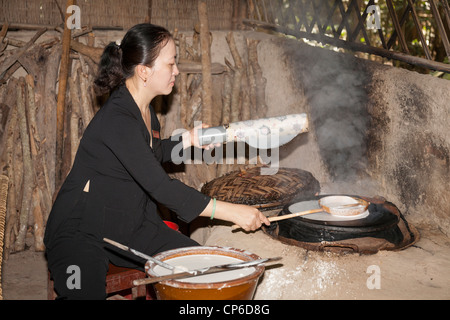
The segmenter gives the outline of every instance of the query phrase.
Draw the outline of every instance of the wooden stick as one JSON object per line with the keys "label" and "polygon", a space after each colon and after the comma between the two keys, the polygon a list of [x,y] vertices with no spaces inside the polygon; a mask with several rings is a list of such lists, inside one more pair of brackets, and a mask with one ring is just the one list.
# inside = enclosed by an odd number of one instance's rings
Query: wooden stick
{"label": "wooden stick", "polygon": [[310,214],[315,213],[322,212],[325,210],[321,208],[317,209],[314,209],[300,212],[284,215],[272,217],[267,218],[270,222],[283,220]]}
{"label": "wooden stick", "polygon": [[25,82],[24,78],[19,78],[19,85],[17,88],[17,104],[19,124],[20,134],[22,144],[23,160],[23,190],[21,211],[19,217],[20,224],[19,227],[19,232],[15,244],[15,251],[23,251],[25,248],[25,240],[27,231],[29,214],[30,210],[33,188],[33,182],[34,178],[30,146],[30,138],[28,132],[26,121],[25,98]]}
{"label": "wooden stick", "polygon": [[[80,139],[79,138],[79,121],[81,117],[80,112],[81,107],[80,105],[79,92],[77,84],[77,80],[70,76],[69,81],[69,88],[71,100],[72,110],[71,108],[70,131],[71,158],[72,165],[77,151]],[[77,75],[77,72],[73,73]]]}
{"label": "wooden stick", "polygon": [[210,34],[208,22],[207,5],[205,0],[198,0],[198,12],[200,24],[200,38],[201,50],[202,72],[202,122],[211,125],[213,120],[212,113],[213,104],[212,99],[212,84],[211,65],[210,42]]}
{"label": "wooden stick", "polygon": [[[46,183],[49,187],[49,192],[52,197],[55,196],[60,186],[59,182],[55,181],[55,162],[56,130],[56,112],[54,111],[57,107],[57,94],[55,89],[57,85],[58,73],[61,55],[61,45],[59,44],[49,50],[49,55],[46,61],[45,70],[45,74],[40,79],[42,80],[36,84],[36,94],[40,96],[41,98],[37,100],[37,109],[41,116],[43,116],[44,126],[42,132],[43,136],[42,145],[43,151],[46,156],[43,170]],[[50,212],[50,209],[43,213],[46,221]]]}
{"label": "wooden stick", "polygon": [[[432,11],[433,15],[441,37],[447,56],[450,60],[450,43],[446,33],[446,31],[437,7],[435,0],[431,0],[429,1]],[[445,6],[444,9],[445,11]]]}
{"label": "wooden stick", "polygon": [[8,30],[8,23],[7,23],[3,25],[1,30],[0,33],[0,53],[5,50],[8,45],[8,42],[4,40]]}
{"label": "wooden stick", "polygon": [[[2,156],[5,166],[2,170],[9,178],[9,188],[7,203],[6,228],[5,232],[4,245],[5,253],[4,251],[5,260],[9,259],[8,258],[11,245],[11,232],[16,221],[16,199],[15,195],[16,193],[14,179],[14,166],[13,162],[14,157],[13,153],[14,149],[14,139],[17,126],[17,108],[10,108],[10,110],[6,126],[6,141],[4,150]],[[7,86],[6,95],[3,101],[7,104],[13,104],[7,101],[15,96],[12,92],[16,92],[17,80],[12,77]]]}
{"label": "wooden stick", "polygon": [[230,122],[240,121],[240,99],[241,85],[243,69],[243,63],[239,53],[237,49],[234,37],[232,32],[229,32],[226,37],[226,40],[229,46],[233,59],[235,63],[235,67],[233,69],[234,73],[231,94],[231,107]]}
{"label": "wooden stick", "polygon": [[373,54],[390,59],[402,61],[412,65],[420,66],[429,69],[450,73],[450,65],[441,62],[431,61],[427,59],[389,50],[382,48],[372,47],[365,44],[355,42],[351,43],[347,41],[326,36],[319,34],[310,33],[302,31],[297,31],[289,28],[261,22],[248,20],[244,19],[243,22],[246,26],[256,27],[293,36],[299,38],[304,38],[317,41],[352,50]]}
{"label": "wooden stick", "polygon": [[31,211],[33,212],[34,222],[34,239],[35,251],[44,251],[45,247],[43,243],[44,231],[44,221],[42,212],[48,209],[51,203],[51,199],[48,187],[44,175],[43,165],[44,151],[38,146],[41,141],[38,134],[36,118],[36,110],[34,90],[34,81],[32,75],[27,75],[25,79],[26,85],[27,100],[26,107],[29,132],[31,152],[31,156],[34,168],[33,173],[35,173],[34,180],[34,188],[32,195]]}
{"label": "wooden stick", "polygon": [[187,123],[187,127],[192,127],[197,119],[198,117],[198,113],[200,112],[200,108],[202,103],[202,87],[200,86],[195,89],[195,90],[191,96],[187,106],[187,118],[188,116]]}
{"label": "wooden stick", "polygon": [[[56,155],[55,178],[56,183],[59,184],[62,177],[61,176],[63,154],[64,132],[65,109],[65,105],[67,84],[67,80],[69,72],[70,53],[71,35],[71,29],[68,28],[66,23],[69,17],[67,12],[65,16],[64,31],[62,41],[62,53],[60,65],[59,84],[58,90],[57,107],[56,113],[57,113],[56,145]],[[66,8],[74,4],[74,0],[68,0],[67,3]]]}
{"label": "wooden stick", "polygon": [[248,78],[245,72],[243,72],[242,77],[241,93],[242,97],[241,114],[241,121],[248,120],[252,119],[251,118],[251,108],[250,101],[251,101],[250,97],[249,86],[247,78]]}
{"label": "wooden stick", "polygon": [[249,62],[252,72],[254,84],[256,106],[254,106],[254,111],[251,117],[261,118],[266,116],[267,112],[267,107],[265,99],[265,94],[266,80],[263,76],[261,68],[258,62],[258,58],[257,47],[260,41],[253,39],[247,39],[247,44],[249,55]]}
{"label": "wooden stick", "polygon": [[[288,219],[295,217],[306,215],[314,213],[322,212],[325,210],[321,208],[317,209],[315,209],[299,212],[285,215],[270,217],[267,219],[271,222],[283,220]],[[235,230],[240,228],[241,227],[237,225],[233,225],[231,230]]]}
{"label": "wooden stick", "polygon": [[84,73],[80,68],[78,71],[80,94],[81,99],[80,100],[81,114],[83,121],[83,132],[90,122],[93,117],[93,111],[92,102],[90,98],[89,91],[89,85],[88,74]]}
{"label": "wooden stick", "polygon": [[1,80],[4,76],[5,72],[20,59],[20,58],[29,48],[42,34],[46,32],[47,29],[43,29],[39,30],[27,44],[19,49],[17,49],[16,53],[8,58],[0,67],[0,78]]}
{"label": "wooden stick", "polygon": [[[199,62],[193,61],[189,61],[185,59],[180,59],[177,66],[181,74],[186,73],[202,73],[203,71],[203,67],[201,63]],[[211,63],[211,74],[221,74],[225,72],[227,68],[223,65],[219,63]]]}
{"label": "wooden stick", "polygon": [[40,252],[45,251],[45,247],[43,243],[45,229],[44,224],[42,211],[40,197],[40,188],[36,185],[32,192],[32,201],[31,206],[34,219],[34,247],[35,251]]}
{"label": "wooden stick", "polygon": [[27,93],[27,119],[28,119],[31,150],[32,159],[33,159],[36,183],[40,191],[42,200],[40,202],[41,209],[45,212],[51,207],[51,196],[50,185],[48,181],[48,177],[46,175],[46,159],[45,150],[42,146],[43,142],[39,134],[36,116],[37,112],[37,107],[35,101],[34,77],[29,74],[25,77]]}
{"label": "wooden stick", "polygon": [[2,293],[1,277],[2,271],[3,247],[4,233],[5,228],[6,216],[6,210],[8,190],[9,178],[5,175],[0,175],[0,300],[4,299],[3,298]]}
{"label": "wooden stick", "polygon": [[71,41],[70,44],[70,48],[73,50],[90,58],[96,63],[98,64],[100,61],[100,59],[104,49],[85,45],[77,41]]}
{"label": "wooden stick", "polygon": [[[190,113],[187,107],[188,99],[187,84],[188,76],[186,70],[183,71],[183,68],[180,69],[180,62],[177,67],[180,71],[180,82],[179,80],[180,88],[180,118],[182,125],[186,128],[188,127],[188,123],[190,118]],[[187,60],[186,43],[186,39],[185,34],[179,34],[179,51],[180,59]]]}

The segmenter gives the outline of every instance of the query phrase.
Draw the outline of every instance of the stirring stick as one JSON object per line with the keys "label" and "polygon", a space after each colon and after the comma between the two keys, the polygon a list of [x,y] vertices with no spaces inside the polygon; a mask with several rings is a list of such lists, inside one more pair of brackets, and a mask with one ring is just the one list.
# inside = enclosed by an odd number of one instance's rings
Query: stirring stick
{"label": "stirring stick", "polygon": [[[282,220],[300,216],[315,213],[321,212],[325,211],[321,208],[319,209],[315,209],[299,212],[285,215],[279,216],[269,217],[268,219],[270,222]],[[233,225],[231,230],[235,230],[241,228],[239,225]]]}
{"label": "stirring stick", "polygon": [[131,252],[132,253],[140,257],[153,262],[167,269],[172,270],[174,269],[174,267],[162,261],[156,259],[138,251],[130,248],[124,245],[109,239],[106,238],[102,239],[106,242],[111,244],[125,251]]}

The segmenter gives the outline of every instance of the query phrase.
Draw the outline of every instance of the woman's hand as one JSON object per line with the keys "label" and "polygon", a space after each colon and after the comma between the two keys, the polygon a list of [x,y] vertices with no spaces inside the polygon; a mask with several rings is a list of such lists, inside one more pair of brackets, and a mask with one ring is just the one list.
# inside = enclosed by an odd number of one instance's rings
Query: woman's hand
{"label": "woman's hand", "polygon": [[216,203],[215,210],[214,207],[213,201],[212,199],[201,215],[202,216],[210,217],[214,210],[214,219],[226,220],[238,225],[246,231],[254,231],[260,228],[264,224],[268,226],[270,225],[270,221],[257,209],[253,207],[245,205],[231,203],[217,200]]}
{"label": "woman's hand", "polygon": [[254,231],[260,228],[264,224],[268,226],[270,225],[270,221],[257,209],[253,207],[244,205],[237,205],[236,209],[238,213],[233,221],[236,224],[246,231]]}
{"label": "woman's hand", "polygon": [[222,144],[220,143],[205,145],[200,145],[199,142],[198,131],[203,128],[209,128],[210,126],[202,123],[202,124],[195,127],[189,131],[184,132],[182,136],[183,136],[183,146],[185,150],[188,147],[193,146],[198,148],[202,148],[207,150],[211,149],[215,147],[218,147]]}

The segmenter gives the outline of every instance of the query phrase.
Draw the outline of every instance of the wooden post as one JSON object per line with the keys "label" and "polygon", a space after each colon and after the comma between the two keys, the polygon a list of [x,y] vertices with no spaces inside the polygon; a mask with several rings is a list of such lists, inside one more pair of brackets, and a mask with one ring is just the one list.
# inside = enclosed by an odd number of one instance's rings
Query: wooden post
{"label": "wooden post", "polygon": [[[70,15],[66,12],[65,17],[64,29],[62,41],[62,53],[60,67],[59,81],[57,103],[57,114],[56,143],[55,182],[58,186],[62,177],[61,173],[63,154],[64,127],[65,111],[65,102],[67,85],[67,81],[69,70],[70,55],[71,31],[66,24]],[[66,8],[74,4],[74,0],[68,0],[67,3]]]}
{"label": "wooden post", "polygon": [[212,124],[213,119],[212,114],[212,85],[211,66],[210,43],[210,34],[208,22],[207,5],[205,0],[199,0],[198,5],[198,12],[200,24],[200,37],[201,51],[202,73],[202,122],[208,124]]}

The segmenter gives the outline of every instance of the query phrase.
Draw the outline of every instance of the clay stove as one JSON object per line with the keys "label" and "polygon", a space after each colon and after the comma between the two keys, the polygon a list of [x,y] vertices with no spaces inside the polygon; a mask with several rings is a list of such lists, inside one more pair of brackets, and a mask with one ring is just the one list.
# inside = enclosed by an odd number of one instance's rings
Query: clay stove
{"label": "clay stove", "polygon": [[[403,249],[415,243],[419,237],[419,233],[413,226],[409,224],[396,206],[380,197],[371,198],[357,195],[353,197],[364,199],[370,203],[366,214],[354,219],[337,219],[330,215],[320,213],[292,218],[272,223],[270,227],[263,227],[263,231],[271,237],[284,243],[305,248],[309,250],[348,253],[372,254],[382,250],[398,250]],[[204,185],[202,192],[220,200],[256,206],[268,216],[283,215],[306,210],[319,208],[318,201],[325,195],[319,195],[320,189],[318,181],[308,172],[303,170],[290,168],[280,168],[275,175],[261,175],[259,166],[253,168],[231,172]]]}
{"label": "clay stove", "polygon": [[[336,252],[341,253],[351,253],[372,254],[382,250],[398,250],[403,249],[415,243],[419,237],[419,233],[413,226],[409,224],[395,205],[380,197],[376,198],[363,197],[352,195],[352,197],[364,199],[370,203],[366,214],[360,215],[356,218],[344,218],[340,219],[325,213],[318,213],[275,222],[269,227],[263,229],[268,235],[285,243],[302,247],[311,250]],[[322,196],[305,197],[287,205],[280,211],[279,215],[289,214],[306,209],[313,209],[318,208],[318,201]]]}

